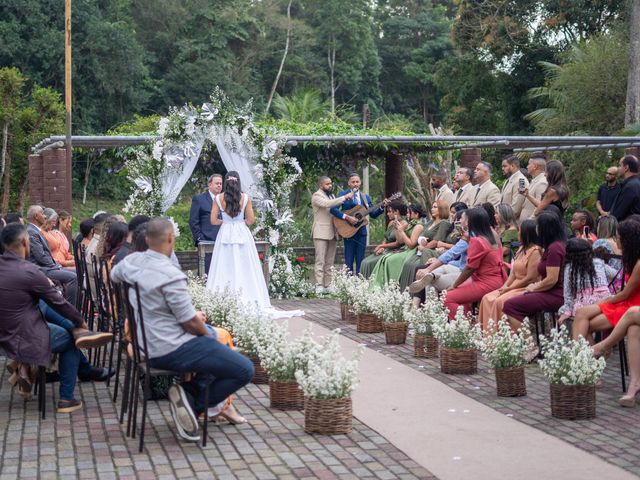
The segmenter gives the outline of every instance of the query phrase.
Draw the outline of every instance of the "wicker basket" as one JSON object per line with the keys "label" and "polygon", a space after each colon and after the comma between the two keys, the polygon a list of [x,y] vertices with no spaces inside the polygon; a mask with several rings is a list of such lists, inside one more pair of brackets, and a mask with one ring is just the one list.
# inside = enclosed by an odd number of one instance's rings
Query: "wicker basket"
{"label": "wicker basket", "polygon": [[302,410],[304,407],[304,395],[298,384],[295,380],[281,381],[269,380],[270,400],[270,407],[283,410]]}
{"label": "wicker basket", "polygon": [[349,309],[348,305],[342,302],[340,302],[340,306],[341,320],[343,321],[347,321],[348,317],[348,313]]}
{"label": "wicker basket", "polygon": [[436,358],[438,355],[438,343],[437,338],[433,336],[419,335],[414,335],[414,356],[422,358]]}
{"label": "wicker basket", "polygon": [[383,322],[377,315],[373,314],[357,314],[357,332],[364,333],[380,333],[384,331]]}
{"label": "wicker basket", "polygon": [[254,368],[254,375],[252,379],[252,383],[257,384],[265,384],[269,383],[268,374],[266,370],[262,367],[259,357],[250,356],[249,357],[253,364]]}
{"label": "wicker basket", "polygon": [[323,435],[327,435],[346,434],[351,432],[352,428],[352,403],[351,398],[335,399],[318,399],[305,397],[304,407],[305,421],[304,429],[306,433],[315,433]]}
{"label": "wicker basket", "polygon": [[357,323],[358,314],[354,311],[352,306],[346,305],[345,319],[347,323],[356,325]]}
{"label": "wicker basket", "polygon": [[518,367],[503,368],[495,369],[495,373],[497,390],[497,395],[501,397],[515,397],[524,396],[527,394],[526,389],[524,366],[516,366]]}
{"label": "wicker basket", "polygon": [[406,343],[406,339],[408,330],[408,322],[384,322],[383,325],[385,336],[386,344],[395,345],[402,344]]}
{"label": "wicker basket", "polygon": [[440,361],[442,373],[449,374],[472,374],[477,373],[477,349],[455,349],[447,348],[440,346]]}
{"label": "wicker basket", "polygon": [[553,417],[561,419],[576,420],[593,419],[596,415],[596,392],[595,385],[570,385],[550,384],[551,411]]}

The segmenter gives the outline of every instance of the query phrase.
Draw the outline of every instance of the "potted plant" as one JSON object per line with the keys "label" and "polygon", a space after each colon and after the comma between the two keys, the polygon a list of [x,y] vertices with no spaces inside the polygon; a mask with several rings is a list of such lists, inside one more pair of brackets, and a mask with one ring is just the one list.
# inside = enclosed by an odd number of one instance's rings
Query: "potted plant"
{"label": "potted plant", "polygon": [[358,363],[365,347],[360,347],[353,359],[347,360],[341,353],[339,342],[339,330],[335,330],[321,342],[320,347],[316,349],[308,357],[307,370],[300,369],[296,371],[296,378],[305,395],[305,404],[304,408],[305,418],[304,432],[329,435],[350,433],[352,429],[352,406],[351,395],[358,382]]}
{"label": "potted plant", "polygon": [[448,313],[443,303],[434,289],[429,289],[425,301],[421,307],[416,309],[411,309],[406,313],[414,333],[414,357],[434,358],[438,356],[438,342],[434,332],[435,325],[448,322]]}
{"label": "potted plant", "polygon": [[480,344],[480,348],[484,356],[495,371],[497,391],[497,396],[509,397],[526,396],[526,388],[524,368],[526,354],[533,346],[533,340],[531,336],[527,319],[517,331],[513,332],[505,316],[498,322],[497,329],[494,319],[489,320],[489,332],[496,332],[485,336]]}
{"label": "potted plant", "polygon": [[552,330],[550,340],[540,336],[540,343],[545,357],[539,361],[540,366],[543,373],[550,383],[551,412],[553,417],[572,420],[591,419],[596,416],[596,396],[595,385],[604,370],[606,364],[604,358],[595,358],[587,341],[581,337],[577,340],[571,340],[564,325],[558,330]]}
{"label": "potted plant", "polygon": [[367,280],[361,279],[351,285],[350,291],[353,304],[353,308],[357,315],[357,332],[364,333],[380,333],[384,330],[382,321],[375,312],[377,302],[377,298],[381,291],[378,287],[371,291],[369,289],[369,284]]}
{"label": "potted plant", "polygon": [[[359,277],[354,277],[348,269],[344,266],[340,269],[332,268],[332,280],[331,287],[335,290],[335,294],[340,302],[341,319],[348,322],[352,320],[350,323],[355,323],[355,315],[350,304],[351,296],[350,288],[355,278],[357,281]],[[351,317],[352,314],[353,320]]]}
{"label": "potted plant", "polygon": [[434,331],[440,347],[440,356],[441,372],[449,374],[473,374],[477,372],[477,348],[481,338],[480,326],[473,323],[469,317],[463,313],[462,307],[460,307],[454,320],[436,325]]}
{"label": "potted plant", "polygon": [[401,292],[397,282],[392,282],[388,284],[374,297],[373,306],[374,313],[382,320],[385,337],[387,344],[405,344],[409,323],[407,319],[409,310],[412,308],[411,298],[407,292]]}
{"label": "potted plant", "polygon": [[259,350],[262,342],[269,342],[268,332],[265,332],[265,326],[273,322],[256,314],[245,313],[237,318],[233,323],[234,338],[236,345],[242,353],[252,361],[255,373],[251,383],[258,384],[268,384],[268,373],[262,365],[259,354]]}

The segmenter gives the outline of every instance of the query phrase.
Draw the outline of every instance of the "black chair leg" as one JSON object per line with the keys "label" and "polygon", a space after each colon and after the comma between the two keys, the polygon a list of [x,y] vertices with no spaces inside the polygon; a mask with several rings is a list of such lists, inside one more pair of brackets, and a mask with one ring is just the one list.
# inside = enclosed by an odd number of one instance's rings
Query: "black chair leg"
{"label": "black chair leg", "polygon": [[122,361],[122,355],[123,351],[122,346],[122,342],[118,338],[118,345],[116,363],[116,370],[114,383],[114,387],[113,402],[115,403],[117,399],[119,386],[119,378]]}
{"label": "black chair leg", "polygon": [[38,387],[38,398],[39,408],[41,415],[43,421],[46,417],[46,371],[44,367],[39,367],[38,372],[38,378],[36,383]]}
{"label": "black chair leg", "polygon": [[142,453],[143,450],[146,421],[147,409],[147,399],[150,393],[150,379],[145,376],[142,404],[143,402],[142,410],[141,425],[140,430],[139,449],[139,453]]}
{"label": "black chair leg", "polygon": [[620,367],[621,375],[622,391],[626,393],[626,376],[628,367],[626,353],[626,348],[624,339],[619,342],[619,347]]}
{"label": "black chair leg", "polygon": [[132,433],[132,438],[136,438],[137,415],[138,411],[138,404],[140,400],[139,396],[141,387],[140,382],[140,376],[138,371],[136,371],[136,377],[135,396],[133,404],[131,408],[133,411],[133,422],[131,431]]}
{"label": "black chair leg", "polygon": [[205,405],[204,414],[203,431],[202,446],[206,448],[208,433],[208,425],[209,421],[208,414],[209,400],[210,382],[207,382],[205,390]]}
{"label": "black chair leg", "polygon": [[128,400],[127,423],[127,436],[132,436],[131,428],[134,406],[135,391],[138,387],[138,383],[137,379],[138,375],[137,370],[138,366],[134,363],[132,363],[131,371],[130,390],[128,393]]}

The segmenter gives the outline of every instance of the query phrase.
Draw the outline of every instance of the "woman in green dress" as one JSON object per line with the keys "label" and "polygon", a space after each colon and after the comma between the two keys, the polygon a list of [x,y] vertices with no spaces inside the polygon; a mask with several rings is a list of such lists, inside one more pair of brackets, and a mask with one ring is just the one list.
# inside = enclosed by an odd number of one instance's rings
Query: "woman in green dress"
{"label": "woman in green dress", "polygon": [[386,214],[389,221],[388,227],[384,234],[384,241],[374,249],[374,253],[363,259],[360,270],[360,274],[366,278],[370,277],[376,265],[383,255],[389,252],[397,251],[403,245],[396,241],[396,230],[393,225],[393,221],[400,218],[403,225],[409,224],[403,218],[407,213],[407,205],[401,200],[392,200],[386,208]]}
{"label": "woman in green dress", "polygon": [[499,204],[496,210],[495,216],[496,224],[496,231],[500,237],[503,248],[503,262],[508,265],[511,261],[512,243],[519,241],[519,232],[517,227],[514,213],[512,207],[508,204]]}
{"label": "woman in green dress", "polygon": [[404,265],[399,280],[400,287],[403,292],[414,280],[417,270],[423,267],[428,259],[434,257],[438,256],[437,249],[447,238],[452,229],[449,219],[451,210],[449,206],[446,202],[440,200],[433,203],[431,209],[431,214],[432,220],[426,225],[423,233],[419,240],[419,244],[417,250],[414,255],[407,260]]}
{"label": "woman in green dress", "polygon": [[414,255],[418,244],[418,240],[424,229],[424,225],[419,223],[420,219],[425,216],[425,212],[421,207],[414,205],[409,205],[408,210],[408,224],[405,226],[395,220],[389,224],[394,226],[396,239],[402,246],[399,252],[385,254],[377,263],[370,277],[370,282],[372,289],[376,286],[381,287],[393,280],[398,281],[400,277],[404,263]]}

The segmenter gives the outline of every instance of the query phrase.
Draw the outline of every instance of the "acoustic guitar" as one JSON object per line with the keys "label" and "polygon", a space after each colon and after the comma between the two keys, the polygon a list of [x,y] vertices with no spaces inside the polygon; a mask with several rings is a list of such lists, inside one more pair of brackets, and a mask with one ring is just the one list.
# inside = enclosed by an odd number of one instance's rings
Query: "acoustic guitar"
{"label": "acoustic guitar", "polygon": [[382,206],[385,201],[391,201],[402,197],[401,192],[397,192],[392,195],[383,201],[368,208],[362,205],[357,205],[347,211],[341,212],[346,215],[354,217],[358,219],[357,223],[353,225],[343,219],[333,218],[334,225],[339,235],[343,238],[352,238],[361,227],[367,225],[369,221],[368,216],[374,211]]}

